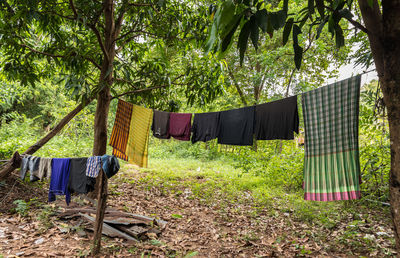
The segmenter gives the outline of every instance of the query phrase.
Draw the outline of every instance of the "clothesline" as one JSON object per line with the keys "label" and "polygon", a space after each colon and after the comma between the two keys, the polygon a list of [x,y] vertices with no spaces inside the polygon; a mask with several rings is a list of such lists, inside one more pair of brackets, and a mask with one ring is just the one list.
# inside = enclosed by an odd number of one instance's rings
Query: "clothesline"
{"label": "clothesline", "polygon": [[[351,77],[354,77],[364,75],[369,73],[377,71],[376,68],[370,70],[364,71],[354,76]],[[316,89],[313,89],[311,90],[290,96],[282,98],[284,99],[301,95],[307,93],[307,92],[315,90]],[[278,100],[273,100],[275,101],[265,102],[265,103],[250,105],[246,107],[255,106],[256,106],[264,104],[273,102]],[[167,112],[168,111],[163,111],[152,108],[155,111],[163,112]],[[199,114],[201,113],[195,112],[189,112],[192,114]],[[119,97],[118,97],[115,99],[121,100],[123,100]],[[333,84],[338,82],[339,81],[335,81]],[[212,111],[215,112],[222,112],[220,111]],[[210,113],[208,112],[202,112],[205,113]],[[241,109],[239,108],[234,108],[237,109]],[[147,108],[146,106],[145,104],[145,108]],[[221,111],[225,111],[227,110],[223,110]],[[324,85],[327,86],[329,85]],[[324,87],[323,85],[322,87]],[[278,99],[280,100],[282,99]],[[231,108],[230,110],[232,110]]]}
{"label": "clothesline", "polygon": [[[170,113],[141,107],[119,99],[116,116],[109,143],[113,148],[113,155],[141,166],[147,166],[148,144],[150,129],[155,137],[163,139],[173,138],[187,141],[191,138],[193,143],[200,141],[207,141],[217,138],[219,144],[240,145],[253,145],[253,140],[294,139],[294,132],[298,133],[299,121],[297,102],[297,95],[271,102],[235,109],[216,112],[200,113],[195,113],[192,126],[192,113]],[[302,102],[305,131],[304,199],[309,200],[326,201],[360,199],[360,176],[358,142],[358,118],[361,74],[348,79],[302,93]]]}
{"label": "clothesline", "polygon": [[20,177],[23,181],[28,171],[30,172],[30,180],[31,182],[44,179],[45,178],[50,178],[49,194],[48,199],[49,202],[55,201],[57,195],[65,195],[67,204],[69,205],[71,193],[85,194],[94,190],[96,179],[101,169],[109,179],[119,171],[120,166],[117,158],[113,156],[108,155],[77,158],[49,158],[27,155],[23,155],[22,158],[20,173]]}

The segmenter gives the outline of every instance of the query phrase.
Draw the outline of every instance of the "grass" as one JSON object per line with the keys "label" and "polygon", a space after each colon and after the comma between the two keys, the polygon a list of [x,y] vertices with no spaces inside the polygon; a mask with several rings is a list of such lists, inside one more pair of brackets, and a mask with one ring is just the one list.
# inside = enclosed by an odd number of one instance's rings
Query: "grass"
{"label": "grass", "polygon": [[319,222],[329,228],[335,227],[334,220],[341,216],[343,209],[350,212],[355,210],[341,202],[308,202],[303,200],[303,195],[302,191],[296,191],[288,192],[285,188],[271,187],[273,178],[269,178],[261,175],[254,175],[250,173],[245,173],[239,168],[234,167],[225,159],[219,159],[206,162],[194,159],[171,158],[166,159],[152,159],[148,168],[143,168],[139,170],[148,174],[141,181],[151,187],[155,186],[164,188],[168,191],[178,195],[183,194],[182,189],[189,188],[195,197],[207,204],[214,203],[217,198],[221,205],[232,203],[238,203],[251,201],[256,215],[258,210],[263,210],[268,209],[272,214],[278,210],[284,213],[290,213],[300,220],[309,223]]}
{"label": "grass", "polygon": [[[164,193],[178,196],[184,194],[203,203],[214,207],[223,215],[227,210],[240,213],[241,204],[250,205],[251,209],[246,209],[247,215],[255,220],[262,214],[277,218],[282,217],[290,217],[290,220],[285,220],[289,227],[294,223],[307,225],[306,229],[291,234],[297,234],[299,238],[307,237],[322,244],[332,241],[330,233],[339,232],[335,240],[337,245],[341,245],[360,252],[372,252],[379,249],[386,254],[391,254],[390,247],[380,247],[378,243],[368,238],[368,234],[373,234],[375,229],[370,226],[379,223],[390,225],[390,213],[389,208],[367,204],[361,200],[357,201],[335,202],[312,202],[303,200],[303,190],[288,190],[283,186],[277,187],[273,178],[266,175],[246,173],[229,157],[218,157],[212,160],[202,160],[198,158],[169,156],[168,158],[156,157],[149,160],[149,168],[141,168],[142,177],[135,182],[149,189],[155,187]],[[298,248],[306,255],[307,251],[299,244]],[[245,239],[252,239],[257,236],[249,235]]]}

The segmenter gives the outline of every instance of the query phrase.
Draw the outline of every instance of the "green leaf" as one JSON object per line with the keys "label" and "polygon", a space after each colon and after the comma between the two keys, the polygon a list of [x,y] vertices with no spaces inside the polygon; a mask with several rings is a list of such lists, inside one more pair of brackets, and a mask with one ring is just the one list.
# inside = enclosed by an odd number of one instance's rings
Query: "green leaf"
{"label": "green leaf", "polygon": [[244,53],[246,52],[247,46],[247,41],[249,40],[250,30],[250,22],[248,21],[243,25],[242,30],[241,30],[239,35],[238,44],[240,59],[240,65],[242,65],[244,57]]}
{"label": "green leaf", "polygon": [[198,253],[197,251],[190,251],[183,257],[186,258],[190,258],[195,256],[199,254]]}
{"label": "green leaf", "polygon": [[348,19],[352,19],[353,15],[350,11],[349,9],[345,8],[346,9],[342,9],[338,11],[338,13],[340,17]]}
{"label": "green leaf", "polygon": [[228,0],[223,3],[217,10],[214,16],[213,22],[208,39],[205,45],[205,52],[207,53],[211,51],[215,44],[218,38],[218,31],[221,31],[221,38],[225,38],[227,34],[229,34],[233,25],[237,23],[231,21],[236,18],[234,15],[235,10],[235,6],[231,0]]}
{"label": "green leaf", "polygon": [[293,40],[294,58],[295,64],[297,69],[300,69],[302,60],[303,51],[302,47],[299,46],[298,41],[298,35],[301,34],[301,30],[299,26],[295,24],[294,26],[293,24],[293,34],[292,32]]}
{"label": "green leaf", "polygon": [[256,52],[258,48],[259,32],[259,27],[257,25],[256,20],[254,16],[253,15],[250,19],[250,37],[254,47],[256,50]]}
{"label": "green leaf", "polygon": [[183,216],[179,214],[171,214],[171,217],[176,219],[180,219],[184,217]]}
{"label": "green leaf", "polygon": [[[217,24],[215,20],[216,19],[214,16],[214,21],[211,27],[211,28],[208,39],[205,45],[205,51],[206,53],[210,52],[214,45],[217,38]],[[216,15],[220,14],[219,10],[218,12],[217,10]]]}
{"label": "green leaf", "polygon": [[317,39],[319,38],[321,33],[323,29],[323,28],[327,22],[328,20],[325,18],[318,27],[317,29],[317,33],[316,38]]}
{"label": "green leaf", "polygon": [[334,0],[333,5],[333,9],[337,11],[338,10],[342,9],[344,6],[346,2],[343,0]]}
{"label": "green leaf", "polygon": [[293,24],[294,20],[294,18],[289,18],[287,21],[283,31],[283,45],[286,45],[287,42],[291,31],[292,29]]}
{"label": "green leaf", "polygon": [[312,13],[313,15],[315,11],[314,0],[308,0],[308,12],[311,17]]}
{"label": "green leaf", "polygon": [[232,27],[234,23],[234,19],[236,19],[235,15],[235,7],[234,3],[230,0],[228,0],[223,3],[220,8],[221,9],[221,13],[218,20],[218,29],[221,30],[222,36],[223,37],[230,32],[230,28]]}
{"label": "green leaf", "polygon": [[268,19],[268,13],[266,9],[261,9],[263,10],[258,10],[254,15],[256,19],[257,23],[257,24],[261,30],[265,33],[267,31]]}
{"label": "green leaf", "polygon": [[315,0],[315,2],[318,12],[323,19],[325,17],[324,10],[325,12],[324,5],[324,1],[322,0]]}
{"label": "green leaf", "polygon": [[240,55],[240,64],[244,63],[243,62],[245,52],[247,48],[247,44],[250,33],[250,23],[248,20],[243,26],[239,35],[238,44],[239,51]]}
{"label": "green leaf", "polygon": [[223,39],[221,45],[221,51],[224,52],[229,48],[232,42],[232,38],[236,31],[240,23],[241,19],[241,15],[236,15],[236,21],[234,25],[232,26],[230,31]]}
{"label": "green leaf", "polygon": [[335,27],[335,35],[336,47],[339,48],[343,46],[344,46],[344,37],[342,28],[337,24]]}
{"label": "green leaf", "polygon": [[273,12],[269,13],[269,20],[271,24],[273,29],[276,30],[277,30],[283,27],[285,24],[287,16],[287,13],[283,10],[279,10],[281,11]]}
{"label": "green leaf", "polygon": [[328,29],[331,34],[332,34],[332,38],[333,38],[335,31],[335,25],[333,15],[331,15],[330,17],[329,15],[328,24]]}

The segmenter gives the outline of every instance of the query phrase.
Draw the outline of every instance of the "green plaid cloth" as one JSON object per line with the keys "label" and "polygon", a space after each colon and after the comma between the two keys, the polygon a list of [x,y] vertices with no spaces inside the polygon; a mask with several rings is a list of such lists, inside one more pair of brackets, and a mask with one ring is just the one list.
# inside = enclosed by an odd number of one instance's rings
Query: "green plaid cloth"
{"label": "green plaid cloth", "polygon": [[311,91],[307,92],[302,95],[302,102],[305,130],[305,151],[304,178],[305,200],[325,201],[358,199],[360,196],[360,173],[358,139],[358,127],[359,101],[361,76],[360,75]]}

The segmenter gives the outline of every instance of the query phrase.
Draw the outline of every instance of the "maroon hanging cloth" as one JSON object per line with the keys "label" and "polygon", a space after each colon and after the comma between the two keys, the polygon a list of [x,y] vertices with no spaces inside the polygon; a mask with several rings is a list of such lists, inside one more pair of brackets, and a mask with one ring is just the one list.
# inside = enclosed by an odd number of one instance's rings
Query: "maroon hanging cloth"
{"label": "maroon hanging cloth", "polygon": [[192,114],[190,113],[170,113],[169,130],[169,134],[177,140],[188,141],[190,140],[191,128],[191,120]]}

